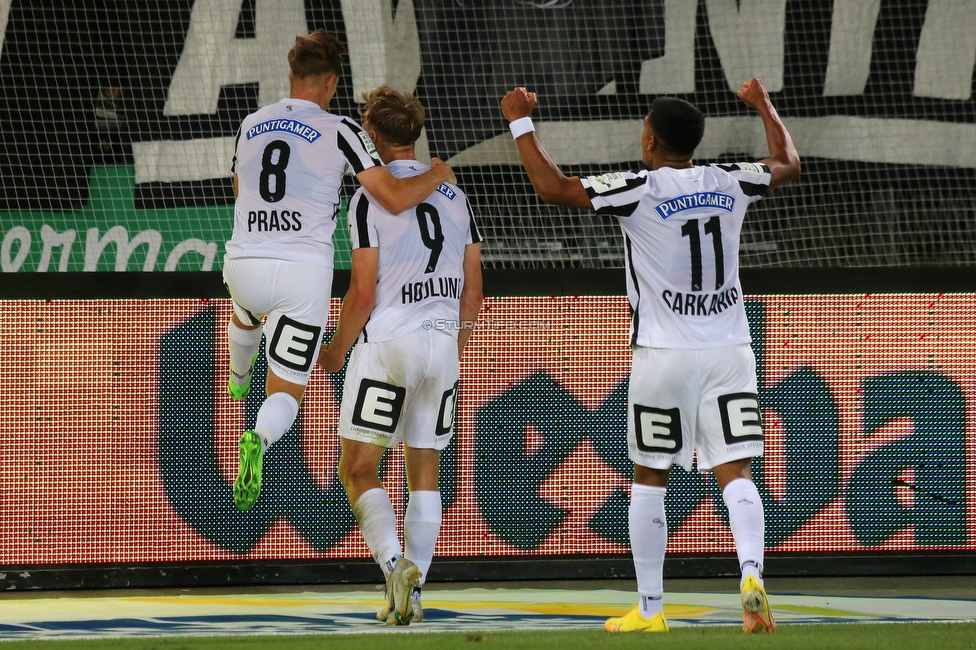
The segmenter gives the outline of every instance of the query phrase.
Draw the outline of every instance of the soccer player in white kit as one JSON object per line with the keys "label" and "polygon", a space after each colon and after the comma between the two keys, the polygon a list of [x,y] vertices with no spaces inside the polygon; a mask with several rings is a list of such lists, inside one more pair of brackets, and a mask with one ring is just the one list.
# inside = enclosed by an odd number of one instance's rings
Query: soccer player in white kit
{"label": "soccer player in white kit", "polygon": [[261,324],[266,318],[267,397],[258,412],[254,431],[245,431],[240,440],[240,465],[233,491],[237,508],[249,511],[261,493],[263,453],[294,424],[328,317],[333,269],[333,235],[342,177],[347,165],[383,206],[398,212],[420,203],[443,182],[455,180],[450,167],[435,159],[429,172],[408,179],[395,177],[383,165],[368,135],[354,120],[326,112],[336,91],[344,47],[334,35],[319,30],[307,36],[299,36],[289,54],[291,95],[246,117],[240,127],[232,169],[236,199],[233,235],[226,248],[223,276],[235,309],[227,329],[230,355],[229,396],[239,401],[249,393],[252,372],[262,335]]}
{"label": "soccer player in white kit", "polygon": [[608,619],[604,627],[611,632],[668,631],[662,605],[664,556],[668,538],[664,501],[671,464],[678,463],[690,472],[695,451],[700,471],[712,470],[724,495],[742,575],[740,586],[745,632],[772,632],[775,627],[761,577],[764,553],[764,510],[750,471],[751,459],[763,453],[762,417],[759,409],[755,363],[738,274],[739,233],[747,207],[772,188],[796,178],[801,171],[798,154],[762,83],[752,78],[736,94],[762,117],[770,156],[763,161],[697,166],[690,160],[703,135],[706,120],[694,105],[675,98],[657,98],[645,119],[641,140],[644,170],[581,178],[564,176],[536,138],[529,115],[537,104],[536,96],[520,87],[508,93],[500,104],[514,135],[527,174],[544,202],[595,210],[599,214],[617,217],[624,233],[628,295],[633,313],[631,331],[633,358],[628,400],[628,449],[635,466],[629,514],[629,530],[641,603],[625,616]]}
{"label": "soccer player in white kit", "polygon": [[[351,280],[332,342],[323,348],[319,363],[334,373],[342,369],[347,352],[355,343],[346,372],[339,424],[341,454],[338,472],[368,548],[386,576],[388,604],[376,617],[392,626],[422,621],[421,586],[430,565],[441,524],[442,507],[438,481],[439,454],[453,438],[460,356],[471,334],[482,303],[479,232],[466,196],[456,185],[444,183],[416,207],[397,214],[381,206],[367,188],[358,190],[350,203],[349,224],[353,250]],[[429,167],[415,158],[414,145],[425,122],[425,109],[415,97],[381,86],[366,94],[363,125],[392,174],[405,179],[425,172]],[[396,447],[403,440],[409,497],[403,523],[403,547],[397,536],[397,515],[377,473],[386,449]]]}

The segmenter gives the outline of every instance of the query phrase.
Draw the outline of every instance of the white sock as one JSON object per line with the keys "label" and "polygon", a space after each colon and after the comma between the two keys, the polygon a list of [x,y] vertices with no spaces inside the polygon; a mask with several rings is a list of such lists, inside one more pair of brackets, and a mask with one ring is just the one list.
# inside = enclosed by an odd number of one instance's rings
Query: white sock
{"label": "white sock", "polygon": [[642,618],[648,619],[652,618],[659,613],[663,613],[663,597],[640,596],[639,611]]}
{"label": "white sock", "polygon": [[227,333],[230,356],[231,379],[236,380],[235,373],[239,378],[247,375],[251,367],[252,361],[259,347],[262,335],[262,327],[251,330],[245,330],[240,328],[231,320],[228,325]]}
{"label": "white sock", "polygon": [[743,582],[748,575],[752,575],[762,582],[761,577],[764,558],[764,510],[757,488],[751,480],[741,478],[734,480],[727,484],[723,492],[723,498],[729,512],[730,526],[734,539]]}
{"label": "white sock", "polygon": [[664,505],[666,488],[633,483],[629,513],[629,529],[638,587],[638,593],[641,597],[641,615],[647,619],[663,611],[662,599],[663,595],[663,566],[668,537],[667,523]]}
{"label": "white sock", "polygon": [[284,435],[294,423],[299,410],[299,405],[293,396],[285,392],[277,392],[269,396],[259,409],[254,430],[264,440],[266,450]]}
{"label": "white sock", "polygon": [[409,495],[409,499],[404,518],[404,556],[416,564],[421,573],[421,584],[424,583],[432,560],[442,520],[442,505],[440,491],[412,491]]}
{"label": "white sock", "polygon": [[360,495],[352,509],[365,541],[375,561],[380,565],[385,577],[388,577],[397,559],[403,555],[396,529],[396,515],[388,495],[383,488],[373,488]]}

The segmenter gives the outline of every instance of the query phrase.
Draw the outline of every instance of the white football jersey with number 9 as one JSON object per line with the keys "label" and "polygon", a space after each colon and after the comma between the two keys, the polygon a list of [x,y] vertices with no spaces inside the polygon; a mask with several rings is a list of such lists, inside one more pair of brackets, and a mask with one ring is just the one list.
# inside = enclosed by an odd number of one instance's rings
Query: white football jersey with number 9
{"label": "white football jersey with number 9", "polygon": [[[417,207],[392,215],[380,206],[363,187],[358,190],[351,201],[348,215],[352,248],[379,248],[375,306],[359,340],[363,342],[379,342],[397,338],[420,328],[441,330],[453,336],[458,336],[459,301],[464,284],[463,264],[466,246],[483,241],[471,208],[463,191],[455,185],[444,183]],[[429,165],[413,160],[392,160],[388,166],[393,175],[402,178],[416,176],[430,169]]]}

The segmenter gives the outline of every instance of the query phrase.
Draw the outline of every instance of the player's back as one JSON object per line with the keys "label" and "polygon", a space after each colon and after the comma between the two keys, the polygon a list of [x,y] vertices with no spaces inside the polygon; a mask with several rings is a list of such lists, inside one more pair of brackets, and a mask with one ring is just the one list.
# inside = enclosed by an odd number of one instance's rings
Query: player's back
{"label": "player's back", "polygon": [[[457,186],[445,183],[416,207],[396,215],[388,213],[361,187],[351,201],[348,216],[353,248],[374,247],[379,249],[378,273],[375,306],[359,340],[375,342],[393,339],[422,327],[442,329],[456,336],[460,297],[464,282],[463,265],[465,245],[482,241],[466,198]],[[415,160],[394,160],[387,166],[396,177],[416,176],[431,168]]]}
{"label": "player's back", "polygon": [[[739,238],[747,207],[761,196],[769,182],[768,168],[752,163],[738,163],[729,165],[696,166],[684,169],[665,167],[632,175],[629,179],[611,179],[623,188],[626,181],[637,201],[627,217],[616,211],[625,236],[629,295],[636,314],[634,322],[634,343],[651,347],[706,348],[748,343],[750,339],[738,274]],[[643,187],[634,182],[640,177],[644,178]]]}
{"label": "player's back", "polygon": [[234,234],[226,246],[230,257],[269,257],[332,267],[333,262],[333,236],[342,178],[347,163],[352,164],[356,172],[380,162],[369,158],[375,151],[359,125],[352,120],[329,113],[310,101],[288,98],[263,108],[245,118],[239,131],[234,169],[238,177],[238,196],[235,206]]}

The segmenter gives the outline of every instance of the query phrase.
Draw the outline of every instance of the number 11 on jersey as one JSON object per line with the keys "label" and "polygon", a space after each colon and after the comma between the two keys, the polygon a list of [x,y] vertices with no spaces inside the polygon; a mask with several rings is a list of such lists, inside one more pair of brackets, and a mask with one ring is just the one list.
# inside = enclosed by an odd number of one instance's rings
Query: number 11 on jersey
{"label": "number 11 on jersey", "polygon": [[[703,258],[701,236],[698,219],[690,219],[681,227],[681,235],[689,237],[691,260],[691,291],[702,291],[703,275]],[[704,234],[712,236],[712,244],[715,267],[715,290],[718,291],[725,284],[724,269],[724,258],[720,217],[714,216],[705,221]]]}

